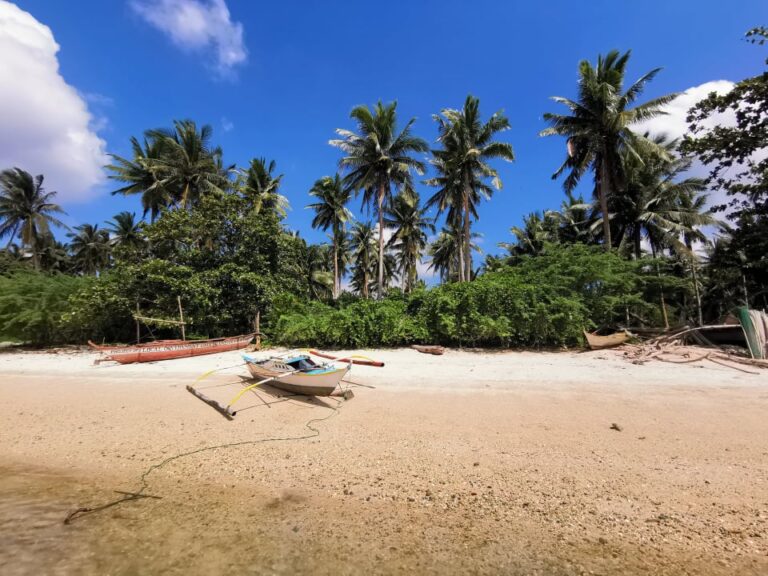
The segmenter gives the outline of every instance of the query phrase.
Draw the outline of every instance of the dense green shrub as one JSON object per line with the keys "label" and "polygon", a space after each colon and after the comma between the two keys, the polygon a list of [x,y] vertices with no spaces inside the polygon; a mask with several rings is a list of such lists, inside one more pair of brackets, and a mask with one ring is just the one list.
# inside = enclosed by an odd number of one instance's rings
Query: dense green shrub
{"label": "dense green shrub", "polygon": [[302,302],[294,297],[284,296],[276,300],[273,313],[274,319],[269,336],[278,343],[293,345],[312,345],[322,347],[341,347],[354,348],[370,346],[397,346],[428,339],[429,335],[419,319],[407,313],[408,301],[404,298],[390,298],[378,301],[360,299],[337,308],[318,302]]}
{"label": "dense green shrub", "polygon": [[65,313],[69,310],[69,297],[80,289],[86,281],[84,278],[58,274],[51,275],[29,271],[21,271],[0,277],[0,340],[27,343],[34,345],[46,345],[71,341],[74,337],[63,321]]}
{"label": "dense green shrub", "polygon": [[281,297],[275,306],[271,336],[275,341],[288,345],[307,345],[349,347],[391,346],[422,342],[476,346],[558,346],[578,344],[582,338],[582,329],[613,324],[625,318],[627,311],[651,308],[642,296],[652,275],[646,262],[628,261],[599,247],[574,245],[552,247],[545,255],[523,259],[516,264],[482,276],[470,283],[454,283],[415,292],[407,297],[398,293],[381,301],[358,300],[332,306],[320,303],[303,304],[295,298]]}

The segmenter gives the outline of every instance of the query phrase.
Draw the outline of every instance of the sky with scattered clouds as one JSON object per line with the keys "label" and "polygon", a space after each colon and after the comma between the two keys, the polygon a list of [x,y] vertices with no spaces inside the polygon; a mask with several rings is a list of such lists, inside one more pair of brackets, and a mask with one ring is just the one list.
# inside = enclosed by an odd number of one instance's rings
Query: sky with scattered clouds
{"label": "sky with scattered clouds", "polygon": [[[497,252],[496,243],[510,240],[509,229],[530,211],[557,208],[563,198],[561,183],[549,178],[566,154],[563,140],[539,137],[543,112],[559,110],[549,96],[575,96],[578,61],[614,49],[632,49],[628,82],[657,66],[665,67],[641,99],[678,91],[680,95],[668,108],[669,114],[638,127],[679,137],[686,131],[686,110],[710,91],[727,91],[734,81],[762,72],[767,50],[742,41],[745,30],[765,22],[768,10],[764,0],[732,0],[725,10],[720,0],[648,0],[639,11],[636,4],[604,0],[582,3],[555,0],[545,3],[443,0],[374,4],[350,0],[261,3],[244,0],[85,0],[54,2],[49,0],[0,1],[0,168],[16,166],[45,175],[47,188],[56,190],[72,224],[105,221],[121,210],[141,211],[138,199],[110,196],[114,186],[102,169],[110,153],[129,154],[129,137],[185,117],[213,125],[215,142],[224,148],[227,163],[247,164],[252,157],[274,158],[284,178],[283,191],[293,206],[286,223],[311,241],[324,241],[323,232],[311,230],[307,191],[315,179],[335,171],[340,152],[327,144],[337,127],[352,128],[348,115],[353,106],[397,99],[401,122],[416,116],[415,132],[433,143],[437,132],[431,117],[443,107],[460,107],[469,92],[479,97],[484,115],[504,108],[513,128],[503,135],[515,147],[517,162],[498,166],[505,188],[481,206],[476,230],[483,233],[483,250]],[[372,217],[354,205],[358,218]],[[694,166],[694,172],[705,174],[705,167]],[[422,198],[431,192],[420,184]]]}

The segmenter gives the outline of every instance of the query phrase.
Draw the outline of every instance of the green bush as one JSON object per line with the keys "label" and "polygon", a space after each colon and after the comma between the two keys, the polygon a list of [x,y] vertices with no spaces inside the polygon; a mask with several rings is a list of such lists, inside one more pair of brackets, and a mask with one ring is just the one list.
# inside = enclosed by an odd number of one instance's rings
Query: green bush
{"label": "green bush", "polygon": [[642,297],[649,275],[646,263],[626,260],[597,246],[552,246],[545,255],[522,259],[518,264],[482,276],[470,283],[455,283],[417,291],[407,297],[398,293],[381,301],[347,299],[333,306],[315,302],[306,304],[293,297],[279,298],[273,310],[272,339],[285,345],[312,345],[332,347],[356,347],[393,346],[424,342],[450,345],[543,347],[576,345],[582,341],[582,330],[615,323],[624,319],[627,310],[651,307]]}
{"label": "green bush", "polygon": [[72,341],[73,336],[66,326],[63,320],[69,309],[69,297],[82,287],[86,281],[84,278],[57,274],[51,275],[29,271],[23,271],[0,277],[0,340],[12,341],[40,346]]}

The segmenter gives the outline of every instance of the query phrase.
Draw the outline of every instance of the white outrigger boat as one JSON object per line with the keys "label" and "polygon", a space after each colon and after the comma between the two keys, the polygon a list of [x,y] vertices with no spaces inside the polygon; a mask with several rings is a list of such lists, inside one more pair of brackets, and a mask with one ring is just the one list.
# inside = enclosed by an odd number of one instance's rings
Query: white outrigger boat
{"label": "white outrigger boat", "polygon": [[[188,391],[214,408],[230,420],[238,413],[232,407],[245,393],[264,384],[296,395],[315,396],[330,396],[340,385],[344,377],[350,370],[352,364],[383,367],[385,363],[358,356],[339,358],[311,349],[309,353],[302,351],[291,351],[280,354],[242,354],[250,374],[258,381],[243,388],[229,403],[225,405],[207,396],[190,384],[186,387]],[[311,355],[336,361],[317,363],[312,360]],[[344,398],[351,397],[351,392],[344,390]],[[215,370],[205,374],[202,378],[212,374]]]}
{"label": "white outrigger boat", "polygon": [[298,352],[289,352],[284,354],[268,356],[243,355],[247,367],[253,377],[259,379],[273,387],[295,394],[313,396],[328,396],[332,394],[343,378],[350,371],[350,363],[340,368],[330,362],[318,364],[313,361],[309,354]]}

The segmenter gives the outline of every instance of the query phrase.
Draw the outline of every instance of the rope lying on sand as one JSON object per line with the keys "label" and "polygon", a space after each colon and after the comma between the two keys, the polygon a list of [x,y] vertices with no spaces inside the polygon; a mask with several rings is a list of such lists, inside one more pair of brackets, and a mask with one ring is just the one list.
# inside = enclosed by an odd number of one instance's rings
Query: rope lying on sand
{"label": "rope lying on sand", "polygon": [[68,514],[64,520],[64,524],[70,524],[75,520],[90,514],[96,513],[124,503],[146,498],[161,499],[159,496],[144,494],[148,487],[148,479],[151,474],[173,461],[200,453],[210,451],[234,447],[272,442],[279,442],[311,439],[320,435],[320,430],[312,425],[329,419],[340,411],[343,401],[337,400],[336,406],[328,406],[330,413],[323,417],[313,418],[305,422],[304,427],[310,431],[304,435],[266,438],[234,442],[205,447],[173,455],[156,464],[152,465],[143,472],[139,480],[139,489],[133,492],[119,491],[114,491],[124,496],[97,506],[89,507],[81,507]]}
{"label": "rope lying on sand", "polygon": [[624,344],[618,349],[623,351],[623,356],[634,364],[643,364],[651,360],[658,360],[664,362],[679,364],[700,362],[706,360],[738,371],[750,374],[758,374],[760,373],[731,364],[737,364],[760,368],[768,369],[768,360],[760,360],[732,354],[720,348],[707,348],[684,344],[686,334],[697,329],[693,328],[669,334],[663,335],[640,344]]}

